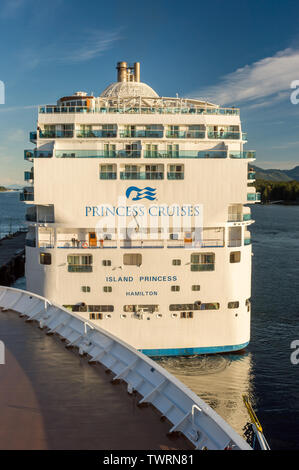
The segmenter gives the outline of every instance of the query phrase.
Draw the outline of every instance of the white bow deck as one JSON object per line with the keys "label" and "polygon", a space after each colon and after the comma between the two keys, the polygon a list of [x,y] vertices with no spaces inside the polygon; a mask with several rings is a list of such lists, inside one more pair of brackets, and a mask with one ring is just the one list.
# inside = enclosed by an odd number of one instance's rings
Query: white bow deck
{"label": "white bow deck", "polygon": [[41,328],[47,328],[47,333],[55,333],[68,341],[66,346],[73,346],[79,349],[80,354],[87,354],[92,362],[99,362],[115,374],[113,380],[121,380],[127,383],[129,393],[136,391],[141,397],[140,404],[151,403],[172,425],[170,432],[180,432],[198,449],[222,450],[227,448],[237,450],[252,450],[245,440],[241,437],[207,404],[177,379],[151,359],[106,331],[83,319],[77,314],[49,301],[42,297],[23,290],[0,286],[0,305],[2,309],[15,311],[31,320],[36,320]]}

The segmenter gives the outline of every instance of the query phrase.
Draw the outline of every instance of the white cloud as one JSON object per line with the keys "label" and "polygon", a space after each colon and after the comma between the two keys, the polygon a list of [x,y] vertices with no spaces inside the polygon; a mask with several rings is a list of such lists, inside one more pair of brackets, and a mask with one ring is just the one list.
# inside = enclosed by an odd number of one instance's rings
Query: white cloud
{"label": "white cloud", "polygon": [[120,31],[87,30],[89,31],[82,31],[74,36],[70,34],[66,36],[61,35],[55,39],[55,41],[38,48],[34,46],[23,48],[19,55],[19,59],[21,63],[21,68],[32,69],[44,64],[48,65],[52,63],[69,64],[81,63],[95,58],[101,55],[106,51],[112,48],[117,41],[121,39]]}
{"label": "white cloud", "polygon": [[261,106],[266,103],[267,105],[287,99],[287,90],[291,94],[290,84],[294,80],[299,79],[299,49],[288,48],[284,50],[277,52],[274,56],[265,58],[251,64],[243,67],[223,77],[217,85],[207,87],[196,92],[191,93],[191,97],[203,97],[219,104],[234,104],[247,102],[251,103],[259,101]]}
{"label": "white cloud", "polygon": [[120,36],[118,32],[109,32],[93,31],[86,35],[86,40],[82,46],[78,45],[74,49],[73,45],[71,52],[65,54],[59,59],[62,60],[72,62],[81,62],[89,60],[100,55],[105,51],[111,48],[116,41],[120,39]]}

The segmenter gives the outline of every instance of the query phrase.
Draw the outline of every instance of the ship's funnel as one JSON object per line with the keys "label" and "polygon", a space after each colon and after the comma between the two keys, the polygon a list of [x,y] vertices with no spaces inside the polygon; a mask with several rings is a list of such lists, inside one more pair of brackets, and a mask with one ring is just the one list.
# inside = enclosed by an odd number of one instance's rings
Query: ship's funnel
{"label": "ship's funnel", "polygon": [[117,65],[117,81],[120,82],[126,82],[127,80],[127,63],[125,62],[118,62]]}
{"label": "ship's funnel", "polygon": [[134,63],[134,66],[129,66],[128,67],[127,62],[122,61],[117,63],[117,81],[120,82],[140,82],[140,63],[138,62]]}

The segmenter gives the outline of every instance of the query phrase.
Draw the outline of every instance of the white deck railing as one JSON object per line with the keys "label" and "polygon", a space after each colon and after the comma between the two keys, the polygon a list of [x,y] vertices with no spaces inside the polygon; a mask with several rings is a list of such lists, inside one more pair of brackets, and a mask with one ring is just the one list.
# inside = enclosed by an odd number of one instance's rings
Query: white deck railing
{"label": "white deck railing", "polygon": [[0,305],[1,309],[16,311],[29,320],[36,320],[41,328],[46,328],[48,333],[56,333],[67,340],[67,346],[74,346],[78,348],[81,355],[87,354],[91,362],[99,362],[115,374],[113,380],[121,380],[127,383],[128,393],[138,392],[142,398],[138,404],[151,403],[172,425],[170,432],[179,431],[198,449],[220,450],[224,449],[245,450],[253,449],[207,404],[177,379],[152,360],[121,340],[94,324],[85,320],[79,315],[51,302],[40,296],[18,289],[0,286]]}

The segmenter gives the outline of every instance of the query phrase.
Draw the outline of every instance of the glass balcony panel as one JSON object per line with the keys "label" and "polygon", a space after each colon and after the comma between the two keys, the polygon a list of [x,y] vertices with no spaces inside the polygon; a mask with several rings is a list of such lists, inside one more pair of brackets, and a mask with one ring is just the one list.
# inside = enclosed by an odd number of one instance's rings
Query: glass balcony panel
{"label": "glass balcony panel", "polygon": [[113,180],[117,179],[117,173],[115,172],[101,172],[100,175],[100,179],[105,180]]}
{"label": "glass balcony panel", "polygon": [[[110,106],[97,106],[93,107],[81,106],[64,106],[48,105],[39,107],[39,113],[43,114],[48,113],[55,113],[59,114],[64,113],[113,113],[122,114],[126,113],[139,114],[198,114],[221,115],[239,115],[240,113],[239,108],[225,108],[197,106],[193,105],[181,107],[167,106],[160,107],[156,106],[143,107],[133,107],[123,104],[122,105]],[[168,100],[164,100],[165,105]]]}
{"label": "glass balcony panel", "polygon": [[167,178],[170,180],[183,180],[184,178],[184,173],[182,172],[168,172],[167,174]]}

